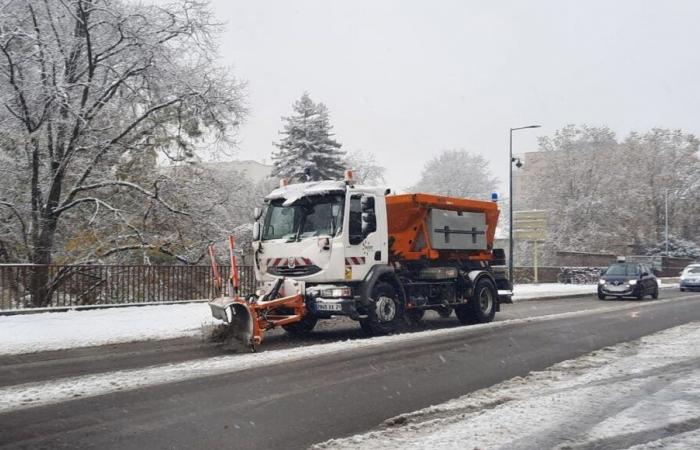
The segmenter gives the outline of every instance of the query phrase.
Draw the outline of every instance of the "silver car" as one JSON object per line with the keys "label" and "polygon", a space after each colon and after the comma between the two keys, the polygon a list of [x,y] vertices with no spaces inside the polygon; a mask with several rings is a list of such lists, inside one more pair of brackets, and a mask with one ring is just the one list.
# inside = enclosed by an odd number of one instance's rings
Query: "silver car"
{"label": "silver car", "polygon": [[700,263],[695,263],[689,265],[683,269],[681,273],[680,280],[680,291],[691,290],[700,290]]}

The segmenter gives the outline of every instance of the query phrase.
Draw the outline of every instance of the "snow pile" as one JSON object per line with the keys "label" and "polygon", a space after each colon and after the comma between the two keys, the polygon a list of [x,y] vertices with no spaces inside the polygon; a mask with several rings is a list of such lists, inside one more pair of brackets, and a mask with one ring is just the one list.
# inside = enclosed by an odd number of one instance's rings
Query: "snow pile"
{"label": "snow pile", "polygon": [[602,349],[577,359],[561,362],[542,372],[535,372],[523,378],[518,377],[445,403],[390,419],[377,431],[318,444],[316,448],[390,449],[539,448],[695,448],[700,440],[700,348],[700,323],[692,323],[649,336],[636,341]]}
{"label": "snow pile", "polygon": [[513,301],[541,298],[555,297],[564,295],[591,294],[597,293],[597,285],[579,284],[542,283],[538,284],[517,284],[514,286]]}
{"label": "snow pile", "polygon": [[5,316],[0,316],[0,354],[12,354],[137,341],[156,339],[167,339],[201,334],[204,327],[215,323],[207,303],[182,304],[132,307],[42,313]]}

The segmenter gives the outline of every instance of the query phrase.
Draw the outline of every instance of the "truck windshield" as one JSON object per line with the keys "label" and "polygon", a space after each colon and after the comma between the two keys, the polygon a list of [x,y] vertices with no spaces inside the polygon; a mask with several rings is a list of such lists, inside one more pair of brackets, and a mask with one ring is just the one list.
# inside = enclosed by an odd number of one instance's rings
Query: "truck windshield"
{"label": "truck windshield", "polygon": [[310,237],[323,235],[336,236],[341,231],[343,216],[344,195],[323,195],[303,197],[290,206],[283,206],[284,199],[272,200],[267,209],[263,229],[262,240],[274,240],[278,239],[299,240]]}

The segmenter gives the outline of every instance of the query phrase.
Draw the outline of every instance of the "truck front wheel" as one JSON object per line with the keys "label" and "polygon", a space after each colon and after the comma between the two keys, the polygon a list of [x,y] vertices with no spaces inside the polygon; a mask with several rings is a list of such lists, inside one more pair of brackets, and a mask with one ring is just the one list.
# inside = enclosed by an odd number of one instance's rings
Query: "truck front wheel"
{"label": "truck front wheel", "polygon": [[370,335],[384,335],[399,331],[404,320],[404,306],[392,285],[385,282],[378,282],[373,289],[367,310],[367,318],[360,320],[360,324],[363,330]]}
{"label": "truck front wheel", "polygon": [[496,292],[491,282],[485,278],[478,280],[474,289],[472,295],[467,304],[459,305],[455,306],[455,312],[457,317],[462,324],[471,324],[491,322],[495,318],[496,304]]}

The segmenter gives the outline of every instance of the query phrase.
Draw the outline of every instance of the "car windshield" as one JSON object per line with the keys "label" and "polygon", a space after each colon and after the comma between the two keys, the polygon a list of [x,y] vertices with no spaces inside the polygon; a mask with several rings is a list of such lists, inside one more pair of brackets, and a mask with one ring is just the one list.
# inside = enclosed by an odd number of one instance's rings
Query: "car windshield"
{"label": "car windshield", "polygon": [[264,222],[262,240],[273,240],[277,239],[296,240],[322,235],[336,236],[341,230],[342,224],[344,199],[344,195],[322,195],[302,197],[291,205],[284,206],[284,199],[273,200],[268,206]]}
{"label": "car windshield", "polygon": [[690,274],[700,274],[700,266],[693,266],[685,269],[685,273]]}
{"label": "car windshield", "polygon": [[638,265],[634,264],[615,264],[610,266],[604,275],[617,276],[631,276],[639,274]]}

